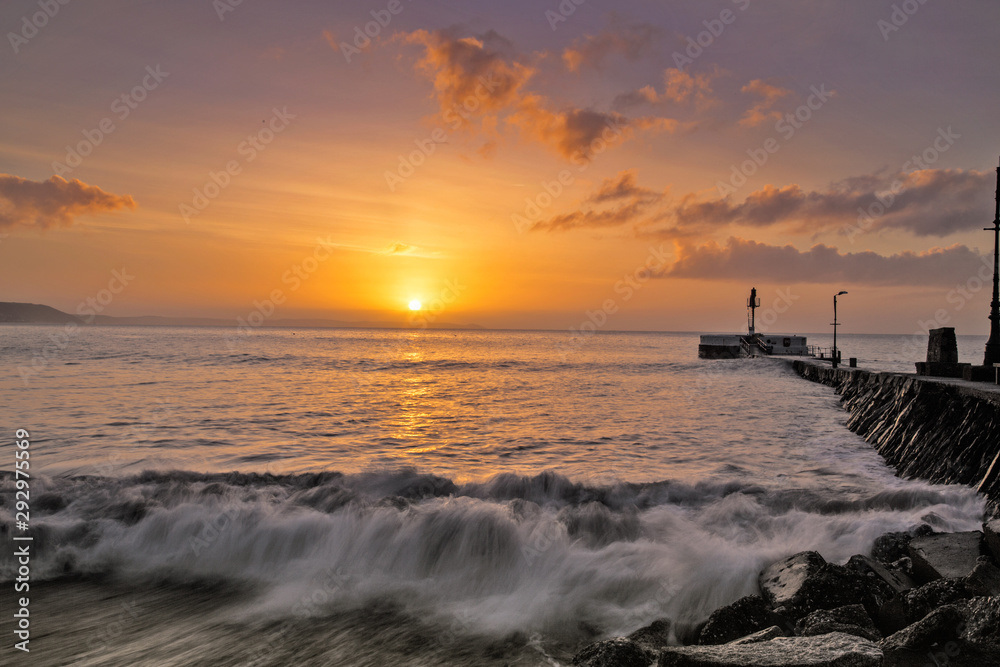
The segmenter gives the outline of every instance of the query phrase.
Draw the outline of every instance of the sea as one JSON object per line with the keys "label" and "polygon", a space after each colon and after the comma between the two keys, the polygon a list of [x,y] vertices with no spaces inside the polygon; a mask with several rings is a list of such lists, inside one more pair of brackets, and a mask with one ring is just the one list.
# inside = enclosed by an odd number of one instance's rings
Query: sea
{"label": "sea", "polygon": [[[225,328],[93,327],[70,331],[58,326],[7,325],[0,328],[0,373],[4,434],[0,452],[0,602],[0,663],[42,665],[341,665],[345,666],[566,665],[583,645],[669,618],[679,641],[715,609],[756,591],[757,574],[767,564],[800,551],[815,550],[834,563],[868,551],[879,535],[927,524],[942,532],[978,529],[985,501],[969,488],[899,479],[867,443],[846,428],[847,416],[831,388],[801,379],[780,359],[705,360],[697,358],[698,334],[463,330],[261,329],[248,334]],[[844,357],[874,370],[909,372],[925,352],[926,337],[845,335],[837,338]],[[30,654],[13,649],[20,597],[30,598]],[[15,452],[30,454],[29,499],[18,507]],[[14,592],[22,571],[13,551],[30,535],[29,592]],[[959,337],[962,360],[981,357],[983,338]],[[814,335],[808,342],[829,348],[830,336]]]}

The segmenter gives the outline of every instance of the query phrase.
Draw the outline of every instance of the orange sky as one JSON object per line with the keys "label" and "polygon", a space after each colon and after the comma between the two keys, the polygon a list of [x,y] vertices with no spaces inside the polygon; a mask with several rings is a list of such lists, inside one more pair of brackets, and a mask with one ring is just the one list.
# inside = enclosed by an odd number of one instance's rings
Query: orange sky
{"label": "orange sky", "polygon": [[44,303],[70,312],[106,287],[116,269],[136,276],[106,307],[106,314],[240,317],[278,291],[282,299],[273,318],[401,319],[413,298],[433,305],[436,320],[516,328],[568,328],[598,318],[606,329],[725,330],[741,327],[746,294],[754,284],[767,304],[782,303],[773,328],[794,332],[828,330],[831,295],[843,288],[845,331],[910,333],[930,322],[985,336],[989,298],[981,256],[993,250],[984,228],[992,220],[998,143],[994,128],[998,48],[993,31],[1000,8],[967,1],[922,5],[912,16],[894,17],[891,1],[844,9],[840,3],[717,1],[578,6],[571,16],[559,15],[559,3],[433,3],[245,2],[220,13],[209,3],[72,3],[36,22],[37,3],[12,0],[0,8],[6,43],[0,58],[0,273],[4,300]]}

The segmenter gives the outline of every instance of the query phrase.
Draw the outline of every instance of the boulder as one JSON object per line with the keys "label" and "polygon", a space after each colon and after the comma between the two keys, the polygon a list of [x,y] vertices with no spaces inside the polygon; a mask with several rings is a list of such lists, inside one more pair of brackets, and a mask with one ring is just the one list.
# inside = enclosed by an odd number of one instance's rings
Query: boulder
{"label": "boulder", "polygon": [[819,610],[811,613],[798,622],[795,633],[800,636],[817,636],[835,632],[840,632],[863,638],[872,641],[880,641],[882,637],[865,608],[859,604],[828,610]]}
{"label": "boulder", "polygon": [[800,595],[803,588],[809,579],[819,573],[826,564],[825,560],[817,551],[799,553],[772,564],[760,573],[758,581],[764,599],[774,608],[793,604]]}
{"label": "boulder", "polygon": [[625,638],[614,638],[590,644],[575,655],[572,661],[572,665],[583,667],[648,667],[656,658],[656,653],[648,651],[637,643]]}
{"label": "boulder", "polygon": [[887,655],[893,655],[904,649],[928,649],[935,645],[959,640],[963,631],[968,613],[968,601],[963,601],[936,609],[917,622],[891,635],[880,642],[880,646]]}
{"label": "boulder", "polygon": [[1000,647],[1000,597],[979,597],[969,602],[967,621],[962,635],[963,639],[980,644],[988,644]]}
{"label": "boulder", "polygon": [[759,632],[726,643],[730,645],[743,645],[763,642],[780,637],[786,636],[784,630],[778,626],[772,626]]}
{"label": "boulder", "polygon": [[930,526],[923,524],[912,531],[887,533],[876,539],[872,548],[871,557],[887,566],[909,556],[907,548],[911,540],[916,537],[934,533]]}
{"label": "boulder", "polygon": [[998,568],[986,557],[981,557],[973,571],[964,579],[968,587],[976,596],[995,596],[1000,595],[1000,568]]}
{"label": "boulder", "polygon": [[828,563],[816,552],[803,552],[772,565],[760,574],[759,583],[763,596],[781,616],[797,621],[813,611],[862,603],[873,618],[878,613],[878,609],[895,595],[894,589],[877,577],[869,577],[841,566]]}
{"label": "boulder", "polygon": [[952,667],[982,667],[1000,664],[1000,599],[981,597],[938,608],[920,621],[903,630],[888,637],[879,644],[884,653],[887,665],[892,666],[937,664]]}
{"label": "boulder", "polygon": [[982,533],[978,531],[961,533],[951,533],[937,534],[914,538],[908,545],[908,550],[912,559],[914,577],[919,581],[926,582],[944,578],[956,578],[968,576],[976,566],[978,558],[981,554]]}
{"label": "boulder", "polygon": [[974,597],[974,592],[970,590],[964,579],[939,579],[894,598],[880,608],[877,619],[880,631],[887,637],[919,621],[937,608]]}
{"label": "boulder", "polygon": [[848,562],[846,567],[851,570],[863,575],[877,578],[889,586],[896,595],[912,589],[916,586],[911,577],[904,571],[888,567],[884,564],[875,559],[860,555],[855,555]]}
{"label": "boulder", "polygon": [[984,541],[987,548],[996,563],[1000,563],[1000,518],[999,518],[983,524],[984,531]]}
{"label": "boulder", "polygon": [[875,643],[845,633],[832,633],[816,637],[785,637],[753,644],[728,644],[716,646],[667,647],[660,653],[658,667],[878,667],[882,666],[883,654]]}
{"label": "boulder", "polygon": [[660,619],[647,626],[636,631],[627,636],[627,639],[652,652],[655,653],[662,647],[670,644],[670,636],[672,627],[670,619]]}
{"label": "boulder", "polygon": [[781,623],[766,601],[761,596],[747,596],[712,613],[706,625],[702,628],[698,643],[702,645],[718,645],[742,638]]}

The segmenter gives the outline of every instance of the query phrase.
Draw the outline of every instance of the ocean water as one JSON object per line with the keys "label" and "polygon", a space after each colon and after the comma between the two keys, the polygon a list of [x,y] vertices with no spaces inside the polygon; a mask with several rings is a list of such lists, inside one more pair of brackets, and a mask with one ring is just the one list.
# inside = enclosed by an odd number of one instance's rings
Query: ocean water
{"label": "ocean water", "polygon": [[[62,339],[59,327],[7,326],[0,329],[6,470],[13,469],[15,428],[31,433],[32,639],[32,664],[131,665],[544,665],[565,664],[587,642],[633,630],[658,618],[671,618],[682,633],[715,609],[755,590],[757,571],[774,560],[810,548],[839,563],[868,550],[877,535],[928,523],[940,530],[976,529],[985,503],[971,489],[898,479],[867,444],[845,428],[846,417],[831,389],[798,378],[778,359],[699,360],[696,334],[608,333],[575,339],[565,332],[330,330],[265,330],[234,339],[232,330],[205,328],[92,328]],[[907,372],[924,351],[908,336],[847,336],[837,342],[864,367]],[[13,476],[0,477],[0,529],[16,535]],[[13,609],[15,566],[7,548],[0,560],[0,601]],[[962,337],[963,359],[980,356],[982,340]],[[5,614],[0,634],[14,629]]]}

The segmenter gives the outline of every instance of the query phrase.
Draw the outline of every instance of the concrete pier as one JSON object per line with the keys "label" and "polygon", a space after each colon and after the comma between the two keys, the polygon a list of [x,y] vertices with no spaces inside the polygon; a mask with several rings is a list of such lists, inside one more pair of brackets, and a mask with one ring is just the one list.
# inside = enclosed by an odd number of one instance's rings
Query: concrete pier
{"label": "concrete pier", "polygon": [[923,479],[931,482],[963,484],[977,488],[995,503],[1000,502],[1000,386],[950,378],[926,377],[897,373],[878,373],[855,368],[834,368],[812,360],[786,360],[801,377],[833,387],[841,397],[841,403],[849,413],[848,428],[866,439],[902,477]]}

